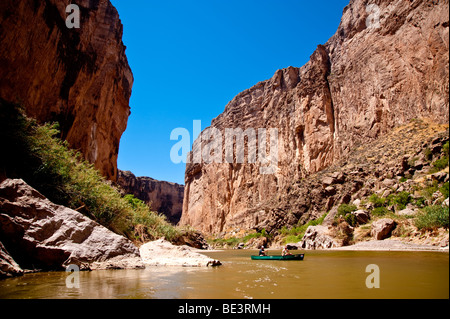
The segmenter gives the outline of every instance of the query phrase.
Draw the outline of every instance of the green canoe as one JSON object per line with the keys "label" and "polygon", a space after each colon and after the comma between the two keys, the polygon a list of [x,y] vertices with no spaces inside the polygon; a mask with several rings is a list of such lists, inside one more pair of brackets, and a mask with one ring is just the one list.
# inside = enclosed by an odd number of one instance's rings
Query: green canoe
{"label": "green canoe", "polygon": [[251,256],[251,259],[254,260],[295,260],[303,260],[304,258],[304,254],[296,254],[298,255],[293,255],[281,256],[277,255],[269,256]]}

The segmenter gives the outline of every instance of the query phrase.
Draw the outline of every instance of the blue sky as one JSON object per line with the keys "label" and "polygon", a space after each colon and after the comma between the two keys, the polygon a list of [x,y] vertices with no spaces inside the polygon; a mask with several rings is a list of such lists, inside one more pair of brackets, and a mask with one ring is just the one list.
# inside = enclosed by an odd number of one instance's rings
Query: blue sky
{"label": "blue sky", "polygon": [[302,67],[319,44],[324,44],[337,30],[343,10],[350,0],[305,1],[301,0],[196,0],[191,1],[111,0],[118,11],[124,27],[123,42],[127,46],[126,53],[135,78],[130,102],[131,110],[127,129],[121,139],[118,162],[119,169],[132,171],[136,175],[184,184],[185,164],[173,164],[170,158],[170,150],[177,141],[170,141],[170,132],[177,127],[187,128],[191,133],[192,144],[193,120],[202,120],[202,129],[209,126],[212,119],[222,113],[227,103],[240,92],[251,87],[261,81],[271,78],[276,70],[290,66]]}

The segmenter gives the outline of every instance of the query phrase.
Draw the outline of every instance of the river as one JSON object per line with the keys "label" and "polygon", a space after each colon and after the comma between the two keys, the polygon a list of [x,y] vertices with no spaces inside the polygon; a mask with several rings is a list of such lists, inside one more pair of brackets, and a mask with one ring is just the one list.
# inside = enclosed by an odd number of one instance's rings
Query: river
{"label": "river", "polygon": [[[70,274],[65,272],[54,272],[27,274],[21,277],[0,281],[0,298],[63,299],[109,299],[113,298],[126,299],[256,299],[339,299],[418,298],[449,299],[449,254],[438,252],[384,252],[354,251],[306,251],[304,261],[252,261],[249,256],[257,251],[241,250],[230,250],[217,252],[207,252],[208,255],[223,262],[222,266],[214,268],[182,268],[152,267],[141,270],[116,270],[79,272],[79,287],[67,287],[66,280]],[[366,282],[374,283],[378,274],[379,288],[368,288]],[[378,273],[373,271],[374,268],[366,269],[368,265],[377,265]]]}

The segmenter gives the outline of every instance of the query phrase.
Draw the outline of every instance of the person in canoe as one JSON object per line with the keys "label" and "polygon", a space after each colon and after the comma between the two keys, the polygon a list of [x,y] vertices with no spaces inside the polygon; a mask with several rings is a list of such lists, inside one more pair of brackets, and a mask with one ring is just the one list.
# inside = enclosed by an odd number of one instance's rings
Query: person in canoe
{"label": "person in canoe", "polygon": [[288,246],[286,245],[283,250],[282,252],[282,256],[288,256],[292,255],[289,251]]}
{"label": "person in canoe", "polygon": [[259,256],[267,256],[267,255],[264,249],[264,245],[263,247],[262,245],[259,251]]}

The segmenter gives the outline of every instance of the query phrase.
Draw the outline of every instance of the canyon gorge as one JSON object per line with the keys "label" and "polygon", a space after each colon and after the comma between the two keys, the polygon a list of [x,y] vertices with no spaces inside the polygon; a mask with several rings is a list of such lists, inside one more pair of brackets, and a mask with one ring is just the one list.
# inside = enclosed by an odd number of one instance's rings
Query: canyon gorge
{"label": "canyon gorge", "polygon": [[[372,1],[352,0],[344,10],[339,28],[325,45],[319,45],[306,65],[278,70],[271,79],[261,82],[239,94],[226,105],[224,112],[212,121],[211,126],[218,129],[223,135],[226,128],[254,129],[263,128],[278,128],[278,166],[275,174],[260,175],[261,163],[193,163],[188,163],[186,169],[182,225],[190,225],[208,234],[226,234],[234,230],[267,228],[272,224],[294,226],[297,222],[317,218],[332,207],[311,204],[310,198],[317,197],[317,191],[325,201],[330,195],[314,187],[308,188],[308,178],[343,160],[358,147],[373,142],[414,119],[426,118],[436,123],[448,123],[449,101],[448,97],[449,71],[449,24],[448,1]],[[373,24],[368,5],[376,5],[378,9],[377,23]],[[208,146],[208,139],[197,139],[193,148]]]}

